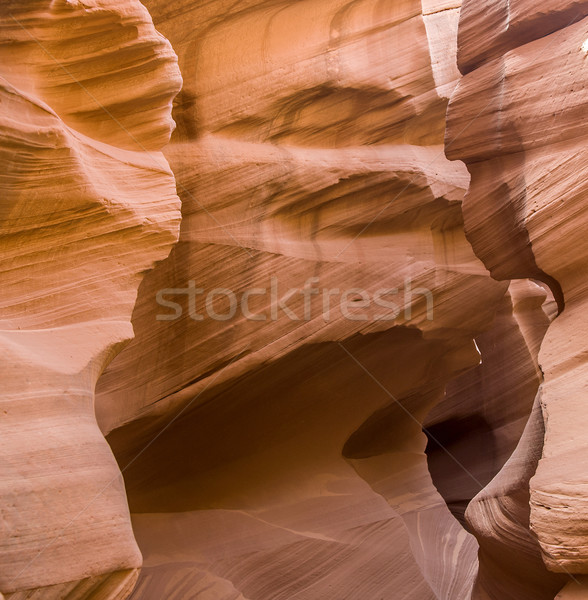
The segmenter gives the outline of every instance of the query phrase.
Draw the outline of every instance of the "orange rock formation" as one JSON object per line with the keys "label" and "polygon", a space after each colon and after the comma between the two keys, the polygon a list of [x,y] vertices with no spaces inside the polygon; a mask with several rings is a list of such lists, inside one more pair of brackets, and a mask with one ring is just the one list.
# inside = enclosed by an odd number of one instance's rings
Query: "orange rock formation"
{"label": "orange rock formation", "polygon": [[583,308],[588,247],[582,231],[584,70],[588,56],[588,1],[547,0],[540,8],[523,0],[361,0],[257,0],[198,2],[172,0],[8,0],[0,9],[0,191],[2,261],[0,439],[0,589],[6,600],[366,600],[548,600],[586,597],[588,516],[582,402],[587,376]]}

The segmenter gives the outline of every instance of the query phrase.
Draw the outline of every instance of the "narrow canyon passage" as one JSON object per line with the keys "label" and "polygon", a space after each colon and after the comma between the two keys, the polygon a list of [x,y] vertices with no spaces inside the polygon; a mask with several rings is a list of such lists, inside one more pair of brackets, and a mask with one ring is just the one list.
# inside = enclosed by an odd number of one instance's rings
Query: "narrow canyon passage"
{"label": "narrow canyon passage", "polygon": [[584,430],[588,368],[586,196],[584,124],[588,51],[588,0],[134,0],[8,0],[0,5],[0,357],[0,600],[573,600],[588,597],[588,438]]}

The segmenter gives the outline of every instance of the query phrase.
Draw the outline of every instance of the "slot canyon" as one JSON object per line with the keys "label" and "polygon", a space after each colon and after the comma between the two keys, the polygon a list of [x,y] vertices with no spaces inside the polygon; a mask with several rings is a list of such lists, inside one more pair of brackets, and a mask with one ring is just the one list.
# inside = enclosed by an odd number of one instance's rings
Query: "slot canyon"
{"label": "slot canyon", "polygon": [[588,600],[588,317],[588,146],[582,139],[588,107],[588,0],[142,0],[0,0],[0,600]]}

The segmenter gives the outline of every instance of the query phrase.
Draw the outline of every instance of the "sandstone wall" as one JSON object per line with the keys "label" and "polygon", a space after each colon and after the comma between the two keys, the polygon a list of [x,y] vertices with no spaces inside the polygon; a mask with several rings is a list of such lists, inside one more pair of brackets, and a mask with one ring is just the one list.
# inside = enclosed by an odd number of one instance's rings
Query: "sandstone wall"
{"label": "sandstone wall", "polygon": [[125,598],[136,580],[142,559],[132,531],[124,485],[115,460],[95,421],[93,402],[95,384],[103,368],[132,335],[130,317],[143,273],[168,254],[177,237],[180,213],[172,173],[159,149],[168,139],[172,128],[171,103],[181,84],[176,57],[169,44],[156,32],[146,9],[138,2],[97,2],[4,2],[0,8],[0,212],[2,297],[0,307],[0,414],[1,475],[0,480],[0,588],[6,599],[37,598]]}
{"label": "sandstone wall", "polygon": [[[586,572],[585,437],[580,431],[586,383],[586,320],[583,314],[587,254],[581,227],[585,188],[582,172],[584,158],[583,123],[588,5],[584,2],[546,2],[539,11],[532,10],[527,2],[465,2],[461,16],[458,58],[463,77],[453,97],[448,114],[446,146],[448,157],[465,161],[473,179],[463,204],[466,234],[477,254],[496,278],[535,277],[550,285],[562,312],[551,325],[540,349],[539,364],[545,376],[538,399],[541,411],[532,421],[537,424],[515,456],[530,470],[523,478],[519,468],[502,472],[491,488],[468,509],[471,526],[493,540],[504,540],[506,533],[529,521],[533,536],[519,534],[506,544],[538,566],[532,571],[489,562],[489,580],[480,587],[500,590],[505,568],[510,580],[527,577],[537,582],[545,579],[544,567],[565,577]],[[527,486],[530,478],[530,500]],[[538,597],[532,594],[517,597]]]}
{"label": "sandstone wall", "polygon": [[[179,126],[166,152],[177,178],[183,213],[180,241],[170,256],[143,281],[133,319],[137,338],[105,371],[98,386],[98,416],[126,476],[134,528],[146,562],[133,598],[181,598],[187,589],[216,598],[362,598],[375,596],[413,598],[466,598],[476,571],[476,543],[451,515],[428,475],[422,422],[429,410],[443,399],[445,383],[480,361],[472,338],[490,325],[507,288],[489,277],[464,238],[460,203],[469,181],[462,164],[447,161],[442,147],[447,103],[459,75],[454,62],[458,8],[453,4],[308,2],[186,5],[147,2],[156,24],[177,50],[185,83],[173,113]],[[256,298],[255,312],[268,320],[252,321],[240,314],[226,321],[191,318],[186,297],[179,319],[157,321],[165,311],[155,299],[160,289],[229,288],[238,295],[249,289],[270,290],[274,276],[283,295],[290,288],[359,289],[372,295],[381,288],[426,288],[432,291],[434,314],[430,320],[422,295],[400,295],[401,315],[384,321],[370,308],[365,320],[348,319],[336,305],[325,320],[321,294],[310,296],[308,319],[300,293],[287,303],[297,319],[278,311],[273,319],[270,295]],[[528,415],[532,397],[517,410]],[[205,312],[201,296],[194,312]]]}
{"label": "sandstone wall", "polygon": [[586,246],[582,229],[584,70],[588,56],[588,2],[580,1],[460,0],[258,0],[194,2],[183,0],[7,0],[0,8],[0,228],[1,233],[0,368],[0,598],[56,600],[342,600],[548,600],[586,597],[585,437],[582,426],[586,371]]}

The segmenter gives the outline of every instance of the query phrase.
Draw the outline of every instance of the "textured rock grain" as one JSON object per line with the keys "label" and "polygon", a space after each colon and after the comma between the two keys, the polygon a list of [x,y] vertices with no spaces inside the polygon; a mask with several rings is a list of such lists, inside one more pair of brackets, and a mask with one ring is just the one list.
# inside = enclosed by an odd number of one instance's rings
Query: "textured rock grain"
{"label": "textured rock grain", "polygon": [[142,274],[166,255],[177,238],[180,211],[173,176],[162,153],[154,151],[163,145],[171,133],[171,102],[181,83],[172,47],[155,31],[146,9],[137,2],[31,2],[10,2],[0,7],[0,103],[0,213],[2,297],[0,304],[0,343],[2,391],[0,398],[0,444],[3,462],[0,480],[0,586],[5,598],[123,599],[132,589],[142,559],[132,532],[124,484],[115,460],[95,421],[93,402],[95,384],[105,365],[132,335],[130,316]]}
{"label": "textured rock grain", "polygon": [[588,370],[586,345],[587,249],[583,233],[585,72],[588,48],[588,1],[458,0],[217,0],[207,3],[167,0],[6,0],[0,8],[0,209],[2,297],[0,301],[0,600],[84,600],[541,600],[585,598],[588,568],[587,439],[582,430]]}
{"label": "textured rock grain", "polygon": [[[587,530],[585,457],[587,452],[585,436],[579,432],[583,421],[587,368],[585,305],[587,253],[581,224],[585,194],[583,120],[587,97],[585,79],[587,24],[585,2],[547,3],[543,10],[525,12],[526,2],[464,3],[461,20],[460,63],[467,75],[461,80],[448,110],[447,156],[465,161],[473,178],[464,203],[465,229],[474,249],[496,278],[535,277],[550,285],[563,312],[552,322],[541,347],[539,363],[545,376],[540,398],[545,435],[527,448],[528,462],[542,449],[537,468],[530,482],[530,527],[537,538],[546,568],[564,575],[587,572],[586,538]],[[481,45],[478,41],[479,31],[489,25],[488,6],[499,24]],[[472,511],[472,527],[488,528],[477,513]],[[491,526],[499,537],[505,525],[499,515]],[[520,476],[513,472],[501,474],[501,479]],[[498,496],[489,502],[502,503]],[[524,552],[525,541],[517,542]]]}
{"label": "textured rock grain", "polygon": [[[491,279],[464,238],[460,204],[469,179],[462,165],[445,160],[442,147],[446,105],[459,75],[454,61],[459,5],[447,3],[312,2],[217,3],[204,5],[146,2],[157,26],[173,42],[185,80],[174,114],[179,125],[167,152],[184,206],[180,241],[170,256],[143,280],[133,319],[137,337],[105,371],[98,385],[97,414],[126,477],[134,528],[146,562],[133,598],[180,598],[187,588],[220,599],[405,597],[416,598],[467,598],[476,572],[476,544],[453,517],[429,477],[421,422],[442,398],[446,382],[480,361],[472,339],[491,323],[508,286]],[[230,288],[239,298],[246,290],[271,290],[274,277],[281,298],[289,289],[336,288],[374,292],[397,287],[398,316],[370,308],[360,320],[356,309],[346,316],[335,301],[326,320],[321,295],[295,295],[288,303],[290,318],[262,294],[250,304],[263,323],[238,315],[225,321],[194,317],[205,314],[204,296],[182,300],[179,318],[156,302],[159,290]],[[435,316],[429,320],[423,289],[431,290]],[[231,307],[219,301],[215,309],[223,315]]]}

